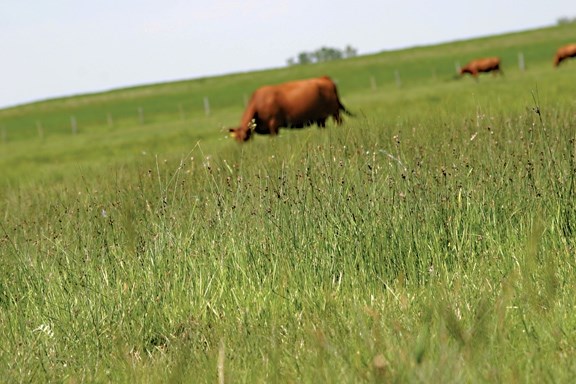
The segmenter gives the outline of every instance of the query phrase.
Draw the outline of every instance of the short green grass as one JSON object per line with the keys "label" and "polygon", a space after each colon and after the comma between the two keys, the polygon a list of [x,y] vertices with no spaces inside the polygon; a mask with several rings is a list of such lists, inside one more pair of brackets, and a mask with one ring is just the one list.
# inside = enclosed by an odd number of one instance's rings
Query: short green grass
{"label": "short green grass", "polygon": [[[576,30],[572,25],[537,31],[382,54],[334,63],[132,89],[36,104],[0,112],[7,138],[0,146],[0,168],[3,173],[0,230],[0,362],[5,381],[14,382],[412,382],[570,382],[576,374],[576,321],[574,317],[576,122],[574,88],[576,62],[553,71],[550,52]],[[308,76],[327,73],[338,80],[342,101],[357,114],[342,126],[284,131],[275,139],[259,136],[244,146],[227,139],[224,127],[238,123],[242,109],[242,95],[261,83]],[[505,77],[453,80],[454,63],[495,51],[505,56]],[[177,105],[196,94],[201,108],[183,116]],[[528,71],[520,72],[514,64],[519,46],[527,58]],[[204,116],[202,97],[211,97],[211,116]],[[71,114],[78,120],[78,132],[73,136],[68,125]],[[402,87],[395,86],[394,69],[401,71]],[[136,110],[142,105],[146,119],[141,125]],[[44,137],[39,137],[35,121],[43,121]],[[118,116],[110,127],[106,120],[107,112]]]}

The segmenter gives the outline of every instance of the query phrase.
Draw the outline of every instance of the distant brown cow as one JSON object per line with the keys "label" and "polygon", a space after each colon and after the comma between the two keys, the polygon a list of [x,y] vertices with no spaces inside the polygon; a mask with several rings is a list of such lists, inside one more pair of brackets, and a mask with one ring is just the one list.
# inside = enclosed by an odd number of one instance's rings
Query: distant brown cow
{"label": "distant brown cow", "polygon": [[325,127],[326,120],[331,116],[338,125],[342,122],[340,111],[350,114],[340,102],[335,84],[328,76],[296,81],[275,85],[269,85],[258,88],[253,94],[242,117],[240,126],[236,128],[230,128],[231,135],[239,142],[243,142],[249,140],[253,131],[257,133],[274,135],[278,134],[280,127],[287,127],[300,128],[316,124],[320,127]]}
{"label": "distant brown cow", "polygon": [[473,77],[477,78],[479,73],[484,72],[492,72],[496,73],[503,74],[500,66],[501,64],[499,57],[491,57],[489,58],[484,58],[473,60],[460,69],[460,75],[467,73],[471,74]]}
{"label": "distant brown cow", "polygon": [[554,59],[554,67],[558,67],[561,62],[569,58],[576,57],[576,44],[569,44],[559,48],[556,53]]}

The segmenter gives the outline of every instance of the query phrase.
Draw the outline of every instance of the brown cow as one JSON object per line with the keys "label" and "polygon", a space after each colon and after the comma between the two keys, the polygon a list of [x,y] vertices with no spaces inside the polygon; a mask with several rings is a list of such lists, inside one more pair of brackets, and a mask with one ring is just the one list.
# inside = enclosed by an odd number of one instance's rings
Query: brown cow
{"label": "brown cow", "polygon": [[473,60],[460,69],[460,74],[461,76],[467,73],[471,74],[475,78],[477,78],[479,73],[484,72],[491,72],[503,74],[503,73],[500,67],[501,62],[499,57],[492,57],[488,58],[485,58]]}
{"label": "brown cow", "polygon": [[326,120],[331,116],[338,125],[342,122],[340,111],[350,114],[340,102],[335,84],[328,76],[289,82],[283,84],[263,86],[259,88],[254,92],[242,117],[240,126],[236,128],[230,128],[231,136],[240,142],[249,140],[253,131],[257,133],[274,135],[278,134],[280,127],[286,127],[301,128],[315,123],[320,127],[325,127]]}
{"label": "brown cow", "polygon": [[576,57],[576,44],[569,44],[559,48],[556,53],[554,59],[554,67],[558,67],[561,62],[569,58]]}

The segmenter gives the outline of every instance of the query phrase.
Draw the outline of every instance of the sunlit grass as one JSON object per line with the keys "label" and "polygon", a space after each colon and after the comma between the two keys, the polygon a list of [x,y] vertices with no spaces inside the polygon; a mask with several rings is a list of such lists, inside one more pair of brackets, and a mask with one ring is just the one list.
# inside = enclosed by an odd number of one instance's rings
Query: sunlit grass
{"label": "sunlit grass", "polygon": [[23,191],[9,199],[4,223],[2,304],[5,346],[2,356],[14,378],[164,381],[165,377],[215,379],[220,344],[225,345],[225,375],[239,381],[362,381],[375,379],[409,381],[523,381],[524,375],[562,380],[573,374],[570,277],[574,267],[573,257],[571,167],[575,150],[562,139],[574,140],[574,130],[557,119],[557,128],[539,122],[538,116],[526,116],[509,123],[504,117],[490,116],[464,135],[458,123],[446,121],[441,132],[417,132],[400,124],[391,130],[361,119],[326,132],[310,130],[273,140],[259,139],[252,147],[232,145],[230,154],[215,158],[204,153],[201,144],[181,159],[144,158],[133,165],[115,169],[112,177],[101,173],[63,189],[46,186],[42,192]]}
{"label": "sunlit grass", "polygon": [[347,118],[344,125],[281,132],[277,138],[259,136],[244,146],[226,138],[221,127],[238,122],[241,106],[181,121],[177,118],[143,124],[134,123],[94,132],[48,136],[43,144],[34,136],[0,144],[4,181],[0,206],[0,364],[6,382],[215,382],[222,378],[227,382],[570,382],[575,374],[574,260],[576,138],[572,71],[554,72],[543,64],[523,74],[510,69],[504,78],[411,84],[409,77],[403,87],[341,93],[356,117]]}

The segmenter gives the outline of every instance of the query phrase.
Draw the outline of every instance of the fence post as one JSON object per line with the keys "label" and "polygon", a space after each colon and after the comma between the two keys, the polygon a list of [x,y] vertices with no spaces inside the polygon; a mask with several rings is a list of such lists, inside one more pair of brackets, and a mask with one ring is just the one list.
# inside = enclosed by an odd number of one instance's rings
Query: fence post
{"label": "fence post", "polygon": [[7,142],[7,132],[5,126],[1,125],[3,126],[0,126],[0,130],[1,132],[0,137],[1,135],[1,140],[3,144]]}
{"label": "fence post", "polygon": [[377,84],[375,79],[373,75],[372,77],[371,75],[370,80],[371,89],[374,91],[377,89]]}
{"label": "fence post", "polygon": [[143,125],[144,123],[144,111],[143,107],[138,107],[138,116],[140,125]]}
{"label": "fence post", "polygon": [[395,74],[396,87],[397,86],[399,89],[402,85],[402,84],[400,76],[399,70],[396,69],[394,74]]}
{"label": "fence post", "polygon": [[70,117],[70,121],[72,133],[74,135],[78,134],[77,133],[77,121],[75,116],[73,115],[71,116]]}
{"label": "fence post", "polygon": [[457,61],[456,60],[455,65],[456,74],[459,75],[461,70],[461,66],[459,61]]}
{"label": "fence post", "polygon": [[112,114],[109,111],[107,114],[107,122],[110,129],[113,129],[114,127],[114,122]]}
{"label": "fence post", "polygon": [[42,122],[38,120],[36,121],[36,125],[39,137],[41,141],[44,139],[43,128]]}
{"label": "fence post", "polygon": [[205,115],[208,116],[210,115],[210,105],[208,97],[204,97],[204,107]]}
{"label": "fence post", "polygon": [[179,112],[180,120],[183,121],[185,120],[185,116],[183,104],[181,103],[180,102],[178,106]]}
{"label": "fence post", "polygon": [[523,52],[519,52],[518,55],[518,64],[520,71],[525,71],[525,60]]}

